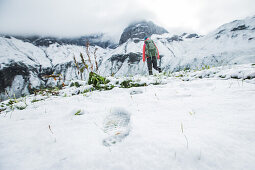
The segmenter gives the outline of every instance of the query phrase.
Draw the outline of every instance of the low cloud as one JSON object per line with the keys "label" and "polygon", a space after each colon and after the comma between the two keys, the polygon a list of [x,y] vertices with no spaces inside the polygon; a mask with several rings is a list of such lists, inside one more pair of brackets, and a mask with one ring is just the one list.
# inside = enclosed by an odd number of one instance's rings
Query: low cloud
{"label": "low cloud", "polygon": [[233,21],[233,20],[244,19],[251,16],[255,15],[255,1],[253,0],[223,0],[225,1],[219,0],[213,0],[215,1],[208,0],[204,0],[201,4],[201,6],[198,11],[196,16],[194,17],[199,18],[199,22],[197,26],[199,29],[201,33],[207,33],[226,23]]}
{"label": "low cloud", "polygon": [[79,36],[87,34],[103,32],[108,34],[118,42],[121,33],[126,26],[134,20],[153,19],[154,15],[153,13],[145,9],[138,3],[134,0],[125,1],[113,0],[109,0],[105,1],[101,0],[21,0],[0,0],[0,32],[8,34],[29,34],[50,35],[63,37],[72,36]]}
{"label": "low cloud", "polygon": [[166,28],[171,32],[194,32],[204,34],[215,29],[219,26],[227,22],[237,19],[242,19],[248,16],[255,15],[255,1],[253,0],[202,0],[161,0],[159,1],[151,0],[67,0],[0,0],[0,33],[8,34],[45,35],[65,37],[71,37],[94,33],[107,33],[108,37],[112,37],[114,41],[118,41],[123,30],[127,26],[132,22],[140,20],[150,20]]}

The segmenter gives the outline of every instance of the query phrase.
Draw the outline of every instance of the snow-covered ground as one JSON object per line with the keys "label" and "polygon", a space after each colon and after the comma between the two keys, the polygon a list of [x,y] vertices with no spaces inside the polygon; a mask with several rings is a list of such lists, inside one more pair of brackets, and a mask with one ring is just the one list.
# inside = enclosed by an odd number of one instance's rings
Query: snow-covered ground
{"label": "snow-covered ground", "polygon": [[[159,85],[151,85],[143,87],[123,88],[116,87],[108,91],[96,91],[70,96],[60,92],[61,96],[30,96],[16,100],[22,100],[15,106],[26,107],[23,111],[14,107],[12,111],[8,110],[0,112],[0,170],[53,170],[58,169],[65,170],[103,169],[140,170],[171,169],[175,170],[182,169],[188,170],[195,169],[205,170],[209,169],[218,170],[251,170],[255,169],[255,104],[255,93],[254,64],[212,68],[203,70],[175,73],[170,75],[144,76],[136,76],[131,79],[149,84],[156,81]],[[65,92],[74,87],[66,87]],[[111,78],[112,83],[118,78]]]}

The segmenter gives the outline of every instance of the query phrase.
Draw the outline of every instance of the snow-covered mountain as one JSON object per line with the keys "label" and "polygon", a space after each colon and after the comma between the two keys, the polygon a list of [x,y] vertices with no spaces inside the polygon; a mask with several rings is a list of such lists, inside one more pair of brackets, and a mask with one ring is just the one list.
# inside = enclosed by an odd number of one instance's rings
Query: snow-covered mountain
{"label": "snow-covered mountain", "polygon": [[168,32],[167,30],[154,24],[153,22],[142,21],[140,22],[136,22],[132,24],[131,24],[126,28],[124,30],[120,38],[119,44],[121,45],[122,44],[128,41],[128,39],[131,39],[135,41],[143,40],[145,36],[150,36],[154,34],[156,34],[160,35]]}
{"label": "snow-covered mountain", "polygon": [[[161,56],[160,64],[164,72],[170,72],[185,69],[194,69],[206,66],[217,66],[233,64],[255,63],[255,16],[240,20],[234,21],[222,26],[205,36],[200,36],[196,34],[188,34],[174,35],[159,27],[154,25],[150,28],[150,24],[138,23],[131,25],[125,29],[121,37],[120,44],[117,48],[103,48],[94,43],[90,48],[90,52],[92,55],[96,48],[98,49],[96,54],[99,65],[99,73],[107,76],[109,75],[124,76],[139,74],[148,74],[147,67],[142,61],[142,51],[143,41],[142,39],[145,34],[153,34],[151,37],[157,45]],[[67,84],[73,79],[78,79],[80,76],[75,65],[73,57],[75,56],[78,63],[81,63],[80,52],[86,57],[86,48],[80,44],[60,43],[60,41],[56,41],[44,39],[30,40],[18,39],[11,37],[2,36],[0,39],[0,91],[2,100],[6,98],[5,90],[11,95],[19,96],[29,93],[30,90],[44,86],[55,86],[63,83]],[[61,74],[61,80],[46,79],[44,75]],[[85,73],[83,79],[87,79]],[[93,54],[90,58],[94,59]]]}
{"label": "snow-covered mountain", "polygon": [[60,45],[72,45],[83,46],[88,42],[91,44],[89,45],[98,46],[104,48],[116,48],[117,44],[112,40],[109,38],[108,38],[106,34],[101,33],[99,34],[93,34],[79,37],[73,38],[65,38],[53,37],[37,36],[39,35],[29,36],[10,35],[6,35],[3,37],[9,38],[13,37],[22,41],[31,43],[36,46],[40,47],[41,46],[48,47],[52,44],[54,44],[56,43]]}
{"label": "snow-covered mountain", "polygon": [[[237,20],[227,24],[223,25],[214,31],[204,36],[199,36],[196,34],[190,34],[174,35],[167,33],[160,35],[152,35],[152,38],[157,45],[161,56],[162,56],[161,65],[164,71],[176,71],[184,69],[193,69],[200,68],[206,65],[211,66],[216,66],[232,64],[239,64],[255,62],[255,15],[254,17],[250,17],[243,20]],[[136,74],[147,73],[147,69],[144,65],[141,58],[142,56],[142,51],[143,41],[137,41],[130,39],[126,42],[115,49],[104,58],[104,67],[101,67],[103,73],[122,75]],[[135,63],[133,59],[133,56],[137,56]]]}
{"label": "snow-covered mountain", "polygon": [[[55,75],[61,74],[61,82],[67,82],[73,79],[78,79],[79,76],[74,61],[74,55],[78,63],[81,63],[80,53],[86,54],[86,50],[85,47],[73,45],[60,45],[56,43],[53,44],[48,47],[37,47],[30,43],[26,42],[13,38],[6,38],[0,37],[0,52],[1,50],[0,58],[1,64],[0,73],[0,77],[1,86],[0,84],[1,96],[2,98],[6,98],[5,90],[11,95],[16,94],[16,96],[20,96],[23,94],[28,94],[30,90],[42,87],[49,86],[54,86],[59,85],[60,81],[55,81],[52,79],[45,78],[45,76],[54,74]],[[104,49],[100,47],[96,46],[90,46],[89,50],[93,53],[97,47],[97,59],[99,64],[101,63],[102,59],[106,52],[111,51],[111,49]]]}

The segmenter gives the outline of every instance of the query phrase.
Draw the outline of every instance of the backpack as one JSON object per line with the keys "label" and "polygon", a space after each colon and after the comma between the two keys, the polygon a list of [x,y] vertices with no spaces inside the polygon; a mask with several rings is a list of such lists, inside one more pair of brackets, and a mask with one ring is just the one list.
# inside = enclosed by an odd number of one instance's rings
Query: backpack
{"label": "backpack", "polygon": [[154,40],[146,40],[145,42],[146,46],[145,53],[148,57],[152,57],[157,56],[157,49],[153,41]]}

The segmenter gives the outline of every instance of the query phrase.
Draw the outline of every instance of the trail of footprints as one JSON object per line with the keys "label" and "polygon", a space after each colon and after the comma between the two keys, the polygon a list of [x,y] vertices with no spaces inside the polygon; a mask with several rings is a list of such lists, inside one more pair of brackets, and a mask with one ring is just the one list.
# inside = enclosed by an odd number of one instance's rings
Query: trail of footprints
{"label": "trail of footprints", "polygon": [[129,135],[130,129],[130,114],[126,111],[123,109],[117,109],[112,112],[105,118],[103,126],[103,129],[106,134],[108,134],[108,138],[107,136],[103,141],[103,145],[107,147],[109,147],[117,143],[122,141],[123,139]]}

